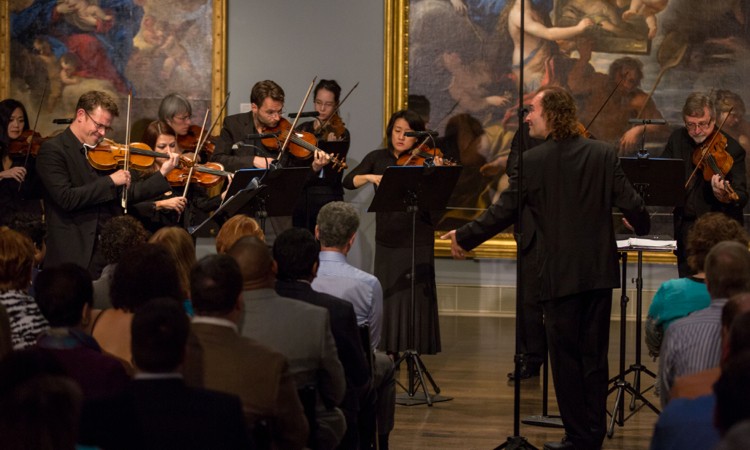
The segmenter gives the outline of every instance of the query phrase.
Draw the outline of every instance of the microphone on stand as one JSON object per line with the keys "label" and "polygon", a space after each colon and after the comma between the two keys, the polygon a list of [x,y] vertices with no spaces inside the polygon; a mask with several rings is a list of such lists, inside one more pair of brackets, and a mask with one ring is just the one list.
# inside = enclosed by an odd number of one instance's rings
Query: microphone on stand
{"label": "microphone on stand", "polygon": [[269,133],[265,133],[249,134],[245,136],[245,139],[251,140],[260,139],[274,138],[279,136],[279,132],[273,132]]}
{"label": "microphone on stand", "polygon": [[69,124],[73,123],[74,119],[75,118],[57,118],[52,120],[52,123],[57,124]]}
{"label": "microphone on stand", "polygon": [[424,131],[408,131],[403,134],[407,137],[424,137],[428,136],[432,137],[436,137],[440,134],[436,131],[432,130],[426,130]]}
{"label": "microphone on stand", "polygon": [[320,113],[316,111],[309,111],[311,112],[294,113],[290,113],[289,112],[288,117],[292,119],[297,117],[302,118],[319,117]]}
{"label": "microphone on stand", "polygon": [[639,119],[635,118],[637,119],[629,119],[628,122],[630,124],[643,124],[666,125],[667,121],[664,119]]}

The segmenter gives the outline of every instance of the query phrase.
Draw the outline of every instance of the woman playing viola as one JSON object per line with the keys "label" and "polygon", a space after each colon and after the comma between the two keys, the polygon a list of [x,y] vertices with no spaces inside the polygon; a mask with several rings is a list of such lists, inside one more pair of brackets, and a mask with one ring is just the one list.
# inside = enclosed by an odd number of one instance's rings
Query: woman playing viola
{"label": "woman playing viola", "polygon": [[35,159],[26,157],[26,152],[13,153],[10,151],[12,146],[19,147],[25,150],[23,137],[29,129],[27,112],[23,104],[13,99],[7,99],[0,102],[0,159],[2,163],[0,170],[0,225],[4,224],[7,219],[13,214],[20,211],[28,212],[41,217],[41,206],[38,193],[34,191],[33,177]]}
{"label": "woman playing viola", "polygon": [[[183,187],[176,187],[153,199],[135,204],[133,208],[134,213],[149,231],[154,232],[162,227],[182,224],[186,227],[199,224],[214,210],[220,205],[223,196],[209,197],[205,189],[199,186],[190,186],[187,198],[182,197]],[[145,130],[141,141],[150,147],[155,151],[161,153],[182,153],[178,145],[175,130],[163,121],[153,121]],[[147,176],[158,171],[165,159],[156,157],[153,169]]]}
{"label": "woman playing viola", "polygon": [[[408,322],[411,294],[409,276],[411,269],[411,215],[405,212],[378,212],[376,216],[376,227],[375,274],[380,281],[384,292],[383,307],[384,313],[381,349],[393,353],[406,350],[411,326]],[[425,212],[419,212],[416,221],[416,278],[415,282],[416,332],[417,337],[414,348],[423,354],[435,354],[441,350],[434,266],[434,227],[436,218]],[[404,136],[407,131],[425,131],[425,124],[418,114],[409,110],[402,110],[392,114],[387,127],[387,148],[372,151],[343,179],[343,185],[348,189],[357,189],[369,183],[377,188],[387,167],[396,165],[398,157],[419,145],[418,138]],[[436,157],[435,163],[442,166],[442,160]]]}
{"label": "woman playing viola", "polygon": [[[159,120],[166,123],[174,130],[178,144],[187,157],[192,158],[192,152],[194,152],[201,133],[201,127],[197,125],[192,125],[192,107],[188,99],[183,95],[176,93],[171,93],[164,97],[160,104],[158,114]],[[210,155],[205,152],[209,149],[209,143],[207,142],[199,158],[200,162],[208,161]],[[213,144],[210,144],[211,148],[209,153],[213,151]]]}
{"label": "woman playing viola", "polygon": [[[315,110],[320,114],[315,120],[302,123],[297,130],[313,133],[317,139],[319,148],[326,146],[320,142],[333,141],[341,141],[347,143],[339,149],[344,158],[349,147],[350,134],[337,112],[341,92],[341,88],[335,80],[327,80],[323,79],[317,84],[314,90],[314,100]],[[326,204],[333,201],[343,201],[342,179],[343,171],[330,167],[323,167],[320,172],[316,172],[309,178],[297,203],[293,215],[293,226],[307,228],[314,233],[318,211]]]}

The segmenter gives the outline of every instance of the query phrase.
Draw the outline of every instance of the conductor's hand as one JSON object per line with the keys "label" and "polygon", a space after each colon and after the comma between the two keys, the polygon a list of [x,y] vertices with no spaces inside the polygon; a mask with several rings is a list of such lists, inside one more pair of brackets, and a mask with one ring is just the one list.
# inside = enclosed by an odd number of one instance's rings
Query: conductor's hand
{"label": "conductor's hand", "polygon": [[131,176],[129,172],[121,169],[109,175],[113,182],[115,186],[120,186],[125,185],[127,189],[130,185],[131,180]]}
{"label": "conductor's hand", "polygon": [[326,165],[330,162],[330,155],[322,151],[316,150],[314,152],[314,158],[312,163],[312,167],[313,171],[318,172]]}
{"label": "conductor's hand", "polygon": [[160,169],[161,174],[166,177],[169,172],[179,165],[179,154],[175,152],[169,152],[169,159],[165,161],[162,165]]}
{"label": "conductor's hand", "polygon": [[441,239],[450,239],[451,243],[451,253],[454,259],[465,259],[466,250],[459,246],[456,239],[456,230],[453,230],[441,236]]}

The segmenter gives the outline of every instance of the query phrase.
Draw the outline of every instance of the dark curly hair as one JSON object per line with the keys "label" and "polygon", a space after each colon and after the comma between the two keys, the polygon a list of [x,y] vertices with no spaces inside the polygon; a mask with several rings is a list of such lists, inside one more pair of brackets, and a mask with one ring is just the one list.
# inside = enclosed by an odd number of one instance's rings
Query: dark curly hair
{"label": "dark curly hair", "polygon": [[688,233],[686,251],[688,256],[687,261],[690,268],[697,273],[703,272],[706,257],[710,250],[718,243],[724,241],[735,241],[740,243],[747,247],[749,242],[749,238],[747,233],[739,222],[720,212],[713,212],[705,214],[698,218]]}
{"label": "dark curly hair", "polygon": [[131,216],[123,215],[111,219],[102,227],[100,244],[102,253],[107,264],[113,264],[119,262],[121,256],[127,249],[148,242],[149,234],[143,226],[141,222]]}
{"label": "dark curly hair", "polygon": [[557,86],[550,86],[540,89],[539,94],[543,94],[541,103],[543,110],[543,115],[547,122],[547,127],[550,131],[552,138],[556,141],[558,141],[579,135],[576,102],[567,90]]}

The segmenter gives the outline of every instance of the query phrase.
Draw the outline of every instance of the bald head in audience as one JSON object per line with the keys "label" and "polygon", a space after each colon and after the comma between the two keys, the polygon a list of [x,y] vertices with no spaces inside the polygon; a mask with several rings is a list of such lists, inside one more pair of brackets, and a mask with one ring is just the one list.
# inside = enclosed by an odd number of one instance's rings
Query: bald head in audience
{"label": "bald head in audience", "polygon": [[277,267],[276,263],[273,259],[271,252],[264,242],[253,236],[245,236],[236,241],[226,254],[235,259],[240,267],[243,280],[243,290],[250,290],[266,288],[273,289],[276,278]]}

